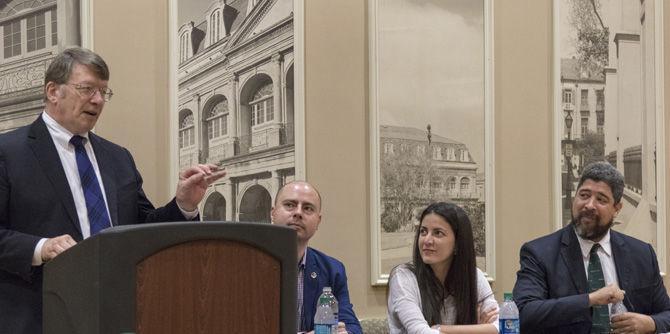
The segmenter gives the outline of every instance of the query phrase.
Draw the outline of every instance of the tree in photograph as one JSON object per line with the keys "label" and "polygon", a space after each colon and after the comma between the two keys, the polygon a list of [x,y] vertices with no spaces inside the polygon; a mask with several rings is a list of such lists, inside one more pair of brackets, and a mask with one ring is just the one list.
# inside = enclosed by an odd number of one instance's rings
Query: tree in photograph
{"label": "tree in photograph", "polygon": [[473,237],[475,248],[475,256],[482,257],[486,256],[485,251],[486,240],[485,229],[485,202],[474,199],[467,199],[462,201],[458,201],[457,204],[461,206],[467,213],[472,225]]}
{"label": "tree in photograph", "polygon": [[603,68],[608,65],[608,47],[609,29],[605,25],[600,14],[601,8],[600,0],[570,0],[569,22],[576,29],[576,35],[575,46],[578,56],[580,68],[586,70],[589,76],[602,72]]}
{"label": "tree in photograph", "polygon": [[601,161],[605,161],[604,148],[604,136],[591,131],[588,131],[583,137],[575,142],[575,152],[580,158],[580,168],[577,172],[581,175],[581,168],[582,168],[592,162]]}
{"label": "tree in photograph", "polygon": [[381,215],[382,232],[395,232],[401,230],[411,230],[414,213],[415,209],[423,205],[430,198],[427,187],[433,175],[433,169],[428,155],[418,153],[415,146],[409,146],[405,153],[399,150],[395,153],[383,154],[380,161],[381,169],[381,196],[384,208]]}

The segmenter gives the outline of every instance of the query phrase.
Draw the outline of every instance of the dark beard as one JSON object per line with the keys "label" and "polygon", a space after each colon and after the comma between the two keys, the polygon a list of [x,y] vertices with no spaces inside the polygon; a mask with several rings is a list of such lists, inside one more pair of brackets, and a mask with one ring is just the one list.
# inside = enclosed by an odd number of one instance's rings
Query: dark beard
{"label": "dark beard", "polygon": [[[609,230],[613,224],[613,219],[606,224],[602,226],[600,218],[596,213],[592,211],[583,211],[578,214],[578,216],[573,218],[571,222],[575,228],[576,232],[581,238],[590,240],[596,242],[602,239]],[[585,218],[583,217],[587,217],[594,220],[593,228],[588,230],[585,228],[581,222],[581,218]]]}

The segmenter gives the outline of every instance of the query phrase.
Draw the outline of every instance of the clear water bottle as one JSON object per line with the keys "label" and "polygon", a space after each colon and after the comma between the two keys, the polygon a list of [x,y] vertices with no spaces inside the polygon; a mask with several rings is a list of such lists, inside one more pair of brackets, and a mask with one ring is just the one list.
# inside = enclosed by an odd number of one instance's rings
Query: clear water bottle
{"label": "clear water bottle", "polygon": [[316,312],[314,320],[315,325],[314,330],[315,334],[336,334],[338,325],[338,301],[332,293],[331,287],[324,287],[323,292],[318,299]]}
{"label": "clear water bottle", "polygon": [[520,333],[520,329],[519,314],[518,309],[516,305],[513,300],[513,297],[511,293],[504,293],[504,300],[500,308],[499,315],[499,332],[502,334],[507,334],[512,333],[516,334]]}
{"label": "clear water bottle", "polygon": [[624,301],[620,301],[615,303],[614,302],[611,306],[610,311],[610,319],[614,316],[620,314],[622,314],[628,311],[623,302]]}

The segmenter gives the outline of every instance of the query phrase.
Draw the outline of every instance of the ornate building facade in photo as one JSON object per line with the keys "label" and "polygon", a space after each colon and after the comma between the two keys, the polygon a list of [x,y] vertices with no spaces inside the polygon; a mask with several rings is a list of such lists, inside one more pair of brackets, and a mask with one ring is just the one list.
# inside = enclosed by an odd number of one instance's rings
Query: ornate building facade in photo
{"label": "ornate building facade in photo", "polygon": [[622,1],[612,22],[608,42],[610,51],[608,65],[604,69],[606,84],[605,97],[605,108],[612,117],[608,117],[605,129],[605,152],[607,160],[623,173],[626,186],[624,193],[624,208],[615,223],[619,223],[618,229],[646,241],[656,246],[657,234],[657,207],[656,130],[657,116],[656,61],[656,48],[656,27],[655,2],[650,0]]}
{"label": "ornate building facade in photo", "polygon": [[57,53],[66,47],[81,44],[79,0],[14,0],[0,2],[0,65],[0,132],[6,132],[33,122],[44,109],[43,95],[44,77],[47,68]]}
{"label": "ornate building facade in photo", "polygon": [[603,72],[593,72],[581,66],[577,59],[561,59],[561,99],[563,135],[561,139],[562,149],[561,159],[562,189],[563,225],[569,224],[571,217],[571,207],[581,172],[585,165],[591,162],[604,160],[604,127],[606,115],[605,108],[605,80]]}
{"label": "ornate building facade in photo", "polygon": [[425,130],[409,127],[380,125],[381,205],[381,224],[384,237],[382,243],[382,266],[387,267],[406,257],[411,255],[411,248],[392,256],[399,246],[411,247],[411,242],[407,243],[403,240],[413,238],[415,228],[419,225],[418,217],[426,206],[432,202],[440,201],[453,202],[463,207],[468,213],[473,225],[476,253],[482,265],[485,254],[485,191],[483,174],[478,172],[479,167],[472,157],[466,145],[460,142],[433,133],[429,124]]}
{"label": "ornate building facade in photo", "polygon": [[178,153],[180,169],[196,163],[216,163],[225,167],[228,174],[208,189],[201,212],[204,220],[232,220],[262,222],[270,222],[270,210],[276,193],[281,186],[295,178],[294,111],[294,83],[293,0],[249,0],[225,1],[215,0],[197,21],[180,23],[178,34]]}
{"label": "ornate building facade in photo", "polygon": [[561,140],[563,225],[571,220],[570,205],[582,167],[593,160],[607,160],[623,174],[625,179],[625,188],[623,196],[623,208],[614,221],[616,229],[657,246],[658,218],[657,161],[659,157],[657,147],[657,129],[659,110],[658,86],[662,81],[658,65],[662,60],[657,43],[662,22],[656,22],[663,17],[657,13],[660,2],[652,0],[628,1],[600,0],[593,1],[579,0],[564,0],[565,10],[561,11],[566,17],[561,28],[566,36],[563,51],[572,51],[572,57],[565,53],[561,54],[561,91],[556,93],[562,94],[560,113],[563,130]]}

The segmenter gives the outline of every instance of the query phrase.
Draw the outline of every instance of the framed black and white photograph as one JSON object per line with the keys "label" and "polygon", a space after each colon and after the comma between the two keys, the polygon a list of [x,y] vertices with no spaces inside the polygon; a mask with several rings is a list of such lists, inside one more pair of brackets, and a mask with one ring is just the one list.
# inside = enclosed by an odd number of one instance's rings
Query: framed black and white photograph
{"label": "framed black and white photograph", "polygon": [[571,206],[583,168],[592,161],[608,161],[624,175],[625,185],[622,210],[613,220],[613,228],[651,244],[658,254],[661,270],[665,271],[666,244],[665,171],[663,77],[662,0],[554,0],[554,132],[555,162],[554,167],[556,198],[556,229],[569,224],[571,220]]}
{"label": "framed black and white photograph", "polygon": [[227,170],[227,176],[208,187],[201,209],[202,220],[225,221],[270,222],[270,210],[278,189],[287,182],[304,177],[304,109],[302,45],[303,25],[302,15],[304,2],[295,0],[171,0],[170,14],[173,25],[171,41],[172,62],[171,87],[173,93],[171,130],[172,148],[171,170],[174,177],[183,168],[200,163],[218,164]]}
{"label": "framed black and white photograph", "polygon": [[0,2],[0,51],[0,133],[9,131],[33,122],[44,109],[44,76],[49,65],[56,55],[67,47],[76,46],[92,47],[89,0],[9,0]]}
{"label": "framed black and white photograph", "polygon": [[466,210],[473,225],[477,266],[494,279],[493,181],[492,42],[492,5],[490,0],[440,0],[426,1],[404,0],[372,0],[370,4],[370,80],[371,240],[371,285],[387,284],[389,271],[397,265],[411,260],[413,243],[421,212],[430,202],[443,201],[456,203]]}

